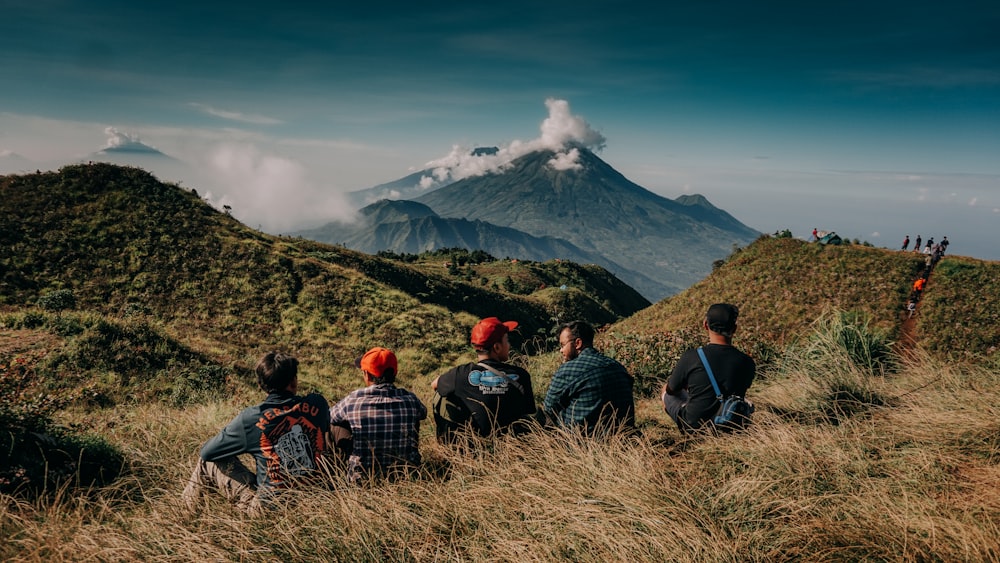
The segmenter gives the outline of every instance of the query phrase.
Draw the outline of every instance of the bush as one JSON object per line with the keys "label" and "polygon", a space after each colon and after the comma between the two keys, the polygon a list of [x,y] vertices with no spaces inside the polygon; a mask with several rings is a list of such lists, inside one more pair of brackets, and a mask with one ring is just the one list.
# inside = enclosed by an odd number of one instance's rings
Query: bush
{"label": "bush", "polygon": [[38,306],[47,311],[54,312],[60,312],[64,310],[71,309],[76,306],[76,299],[72,291],[68,289],[61,289],[53,291],[41,296],[38,300]]}
{"label": "bush", "polygon": [[870,317],[865,313],[853,311],[832,311],[821,316],[814,324],[815,330],[807,345],[808,353],[824,357],[832,349],[842,349],[852,364],[870,375],[881,375],[896,370],[897,362],[891,351],[892,344],[886,332],[872,326]]}
{"label": "bush", "polygon": [[0,435],[0,493],[30,496],[53,493],[67,483],[85,487],[107,484],[118,477],[123,467],[124,457],[114,447],[97,437],[80,435],[57,425],[52,420],[53,414],[71,401],[72,397],[40,393],[37,387],[38,377],[35,367],[38,357],[17,356],[0,364],[0,425],[4,430]]}

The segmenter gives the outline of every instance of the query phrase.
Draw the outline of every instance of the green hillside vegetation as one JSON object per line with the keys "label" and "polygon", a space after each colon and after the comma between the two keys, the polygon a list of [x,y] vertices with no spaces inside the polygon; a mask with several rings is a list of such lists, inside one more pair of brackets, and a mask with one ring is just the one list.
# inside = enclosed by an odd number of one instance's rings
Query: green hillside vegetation
{"label": "green hillside vegetation", "polygon": [[[997,295],[998,264],[951,256],[937,264],[911,327],[900,314],[923,256],[858,246],[828,247],[766,236],[733,254],[701,283],[607,327],[597,346],[620,360],[636,375],[639,436],[598,439],[547,431],[484,442],[476,453],[466,455],[435,443],[431,422],[420,427],[424,467],[416,478],[353,488],[336,472],[283,497],[284,509],[249,518],[214,496],[192,514],[179,497],[201,445],[245,406],[260,401],[249,368],[261,352],[278,347],[300,356],[301,388],[320,390],[333,402],[362,384],[351,360],[368,346],[388,345],[400,354],[400,383],[431,404],[430,381],[445,368],[472,359],[467,333],[478,316],[496,315],[525,323],[512,360],[530,370],[539,404],[561,358],[545,344],[557,319],[587,311],[616,318],[634,304],[603,270],[562,262],[533,263],[437,256],[376,257],[334,246],[261,234],[206,206],[191,190],[163,184],[141,170],[95,164],[0,180],[0,455],[0,559],[24,561],[80,560],[579,561],[755,561],[848,560],[1000,561],[1000,448]],[[726,300],[740,305],[742,321],[736,344],[756,357],[761,371],[749,395],[757,406],[754,425],[745,433],[715,438],[683,437],[664,414],[656,393],[682,350],[705,340],[699,321],[709,303]]]}
{"label": "green hillside vegetation", "polygon": [[505,293],[527,296],[545,304],[550,311],[554,311],[558,319],[587,318],[598,324],[605,324],[625,318],[650,305],[648,300],[602,267],[592,264],[583,264],[557,259],[541,262],[506,257],[499,259],[482,251],[471,251],[460,248],[447,248],[418,254],[398,254],[386,251],[379,252],[378,256],[405,262],[420,271],[430,274],[448,275],[459,281]]}
{"label": "green hillside vegetation", "polygon": [[[901,340],[903,313],[914,281],[924,271],[926,256],[856,245],[827,246],[794,239],[763,236],[753,244],[732,254],[713,274],[681,294],[658,303],[615,325],[611,332],[622,335],[643,335],[700,327],[701,316],[711,303],[722,301],[738,304],[740,311],[740,332],[736,338],[744,342],[762,342],[781,349],[808,334],[818,319],[831,310],[856,312],[895,343]],[[994,288],[1000,264],[970,258],[947,256],[935,267],[916,315],[914,334],[909,335],[920,347],[942,359],[995,359],[1000,341],[1000,293]]]}

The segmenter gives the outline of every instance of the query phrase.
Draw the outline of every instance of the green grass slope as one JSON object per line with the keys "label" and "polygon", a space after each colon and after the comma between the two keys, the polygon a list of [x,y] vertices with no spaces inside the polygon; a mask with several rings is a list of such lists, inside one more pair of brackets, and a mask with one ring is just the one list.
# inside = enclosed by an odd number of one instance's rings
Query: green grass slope
{"label": "green grass slope", "polygon": [[1000,264],[963,257],[946,257],[934,268],[918,309],[912,333],[904,335],[904,309],[914,281],[924,270],[926,256],[857,245],[829,246],[794,239],[765,236],[733,254],[709,276],[682,293],[657,303],[614,325],[609,332],[618,335],[645,335],[682,330],[698,333],[706,307],[716,302],[730,302],[741,308],[738,342],[763,343],[777,350],[805,336],[828,311],[860,312],[874,328],[884,332],[891,341],[911,340],[919,347],[942,358],[996,361],[1000,337],[1000,294],[995,283],[1000,277]]}
{"label": "green grass slope", "polygon": [[[142,170],[103,164],[68,166],[57,172],[0,178],[0,243],[7,251],[0,260],[0,306],[11,309],[29,306],[56,290],[69,290],[76,299],[76,308],[111,315],[143,313],[163,323],[165,330],[180,335],[201,351],[229,358],[243,350],[277,346],[307,350],[327,356],[349,356],[372,344],[418,349],[441,356],[463,351],[469,326],[477,316],[504,315],[522,322],[525,337],[549,333],[552,321],[563,310],[551,301],[482,286],[454,276],[424,271],[406,264],[315,242],[265,235],[206,205],[193,191],[160,182]],[[605,296],[590,297],[602,306],[569,310],[599,323],[611,322],[636,310],[633,305],[604,308]]]}

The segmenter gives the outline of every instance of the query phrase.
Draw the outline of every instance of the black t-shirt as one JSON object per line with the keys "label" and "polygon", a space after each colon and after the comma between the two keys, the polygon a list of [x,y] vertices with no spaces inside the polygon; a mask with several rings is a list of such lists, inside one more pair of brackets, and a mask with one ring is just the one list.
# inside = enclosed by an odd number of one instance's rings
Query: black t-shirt
{"label": "black t-shirt", "polygon": [[[488,359],[484,363],[506,374],[510,379],[497,375],[476,363],[470,363],[456,367],[441,375],[438,381],[437,392],[442,396],[458,400],[470,411],[472,425],[480,435],[488,435],[495,429],[502,432],[508,429],[516,421],[528,419],[536,410],[530,376],[525,369]],[[511,380],[520,385],[523,391],[518,389]]]}
{"label": "black t-shirt", "polygon": [[[715,392],[695,348],[683,353],[668,380],[668,385],[671,390],[687,389],[689,395],[687,404],[681,408],[679,418],[692,428],[698,428],[713,416],[720,406]],[[708,344],[703,348],[716,380],[724,395],[745,395],[755,376],[755,364],[752,358],[732,346],[717,344]]]}

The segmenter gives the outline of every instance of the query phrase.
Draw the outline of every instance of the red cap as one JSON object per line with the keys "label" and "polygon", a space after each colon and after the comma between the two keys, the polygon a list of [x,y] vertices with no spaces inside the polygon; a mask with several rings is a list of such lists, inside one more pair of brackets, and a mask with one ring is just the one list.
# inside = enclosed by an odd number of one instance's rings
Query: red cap
{"label": "red cap", "polygon": [[471,343],[476,347],[481,349],[486,348],[501,340],[504,335],[514,330],[518,327],[518,323],[514,321],[501,322],[496,316],[482,319],[472,330],[471,337]]}
{"label": "red cap", "polygon": [[391,350],[380,347],[376,347],[369,350],[355,361],[355,366],[361,369],[373,377],[378,378],[385,376],[387,371],[391,368],[394,375],[398,369],[398,364],[396,356]]}

